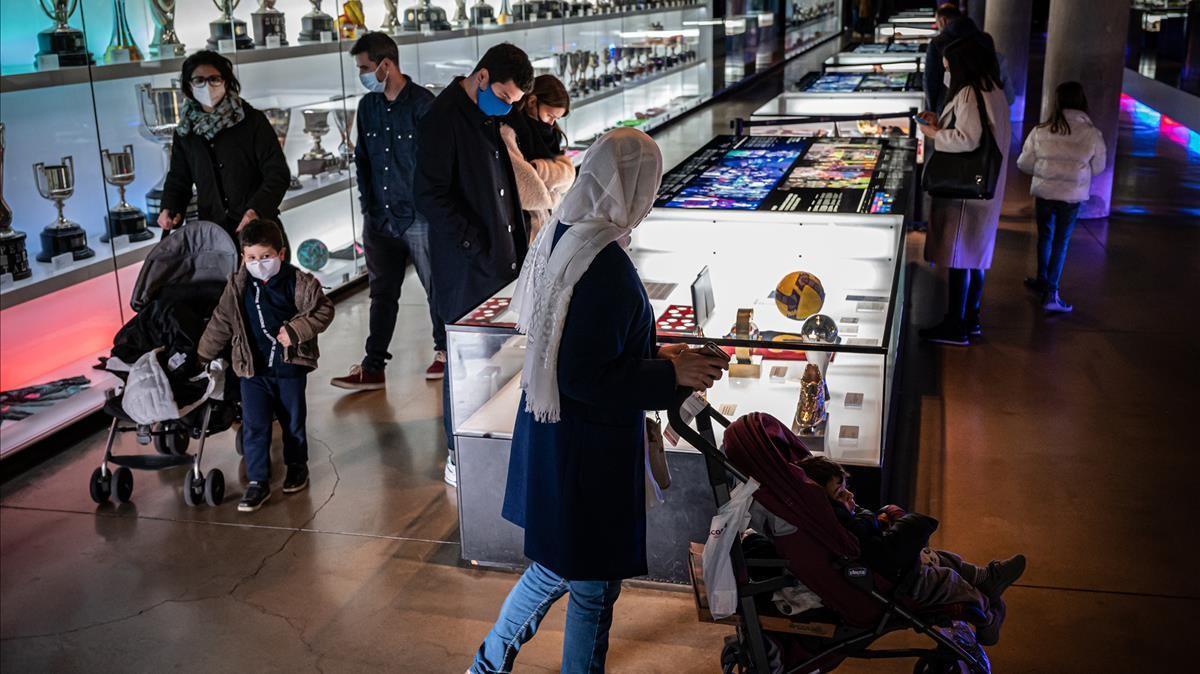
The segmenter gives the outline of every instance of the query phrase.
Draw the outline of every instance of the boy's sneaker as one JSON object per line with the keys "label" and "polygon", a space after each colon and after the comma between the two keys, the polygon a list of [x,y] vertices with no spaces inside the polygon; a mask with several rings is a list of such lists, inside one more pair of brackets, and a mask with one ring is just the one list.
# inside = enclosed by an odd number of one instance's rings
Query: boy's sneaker
{"label": "boy's sneaker", "polygon": [[436,350],[434,360],[425,371],[425,380],[440,380],[444,378],[446,369],[446,352]]}
{"label": "boy's sneaker", "polygon": [[288,464],[287,471],[284,483],[282,489],[283,493],[293,493],[301,491],[307,488],[309,484],[309,470],[305,464]]}
{"label": "boy's sneaker", "polygon": [[1043,309],[1050,313],[1069,313],[1073,311],[1073,306],[1064,302],[1058,292],[1047,292],[1043,301]]}
{"label": "boy's sneaker", "polygon": [[452,454],[448,454],[444,474],[444,481],[452,487],[457,487],[457,471]]}
{"label": "boy's sneaker", "polygon": [[975,584],[978,590],[991,598],[998,598],[1010,586],[1022,576],[1026,568],[1026,559],[1021,553],[1003,561],[995,560],[989,562],[985,568],[985,577]]}
{"label": "boy's sneaker", "polygon": [[270,488],[267,482],[252,481],[247,488],[238,506],[238,511],[246,513],[254,512],[260,509],[270,496]]}
{"label": "boy's sneaker", "polygon": [[345,389],[358,391],[383,389],[386,385],[385,376],[383,371],[376,372],[365,370],[359,365],[354,365],[347,376],[334,378],[330,382],[333,386]]}
{"label": "boy's sneaker", "polygon": [[932,327],[919,330],[919,337],[924,340],[936,343],[960,346],[965,346],[969,345],[968,335],[960,321],[947,318],[937,325]]}

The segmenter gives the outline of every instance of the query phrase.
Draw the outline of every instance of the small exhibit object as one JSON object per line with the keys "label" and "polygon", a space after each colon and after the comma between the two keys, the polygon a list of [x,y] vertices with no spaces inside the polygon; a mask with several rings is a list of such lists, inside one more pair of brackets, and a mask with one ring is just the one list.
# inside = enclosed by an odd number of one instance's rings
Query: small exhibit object
{"label": "small exhibit object", "polygon": [[851,409],[861,409],[863,406],[864,398],[864,394],[855,392],[845,394],[844,407]]}
{"label": "small exhibit object", "polygon": [[770,371],[770,378],[773,383],[782,383],[786,382],[789,370],[787,366],[773,366]]}
{"label": "small exhibit object", "polygon": [[[735,350],[734,359],[729,368],[729,377],[734,378],[748,378],[757,379],[761,377],[762,355],[753,355],[749,347],[737,346]],[[739,309],[733,332],[733,337],[739,340],[748,341],[754,338],[755,329],[752,321],[753,309]]]}
{"label": "small exhibit object", "polygon": [[838,445],[844,447],[857,447],[859,443],[859,427],[851,425],[842,425],[839,430]]}

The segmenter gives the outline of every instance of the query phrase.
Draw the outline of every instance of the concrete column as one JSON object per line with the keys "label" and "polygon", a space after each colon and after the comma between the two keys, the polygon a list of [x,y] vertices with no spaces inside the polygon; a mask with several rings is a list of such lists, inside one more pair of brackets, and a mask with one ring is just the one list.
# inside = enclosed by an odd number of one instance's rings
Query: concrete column
{"label": "concrete column", "polygon": [[997,51],[1004,56],[1005,76],[1009,78],[1015,93],[1015,98],[1011,108],[1011,120],[1020,121],[1024,119],[1032,13],[1032,2],[1028,0],[992,0],[987,3],[985,23],[981,27],[993,37]]}
{"label": "concrete column", "polygon": [[[988,3],[987,0],[967,0],[965,8],[966,15],[972,19],[981,30],[988,30],[984,27],[985,19],[986,7]],[[962,7],[962,1],[958,4]],[[1031,0],[1026,0],[1026,2],[1031,2]]]}
{"label": "concrete column", "polygon": [[1107,167],[1103,173],[1093,179],[1090,199],[1081,210],[1081,218],[1100,218],[1109,215],[1113,180],[1113,169],[1119,120],[1119,101],[1122,88],[1125,42],[1130,10],[1130,0],[1054,0],[1050,5],[1041,117],[1045,119],[1053,108],[1055,89],[1059,83],[1072,80],[1081,82],[1087,95],[1092,121],[1102,133],[1108,150]]}

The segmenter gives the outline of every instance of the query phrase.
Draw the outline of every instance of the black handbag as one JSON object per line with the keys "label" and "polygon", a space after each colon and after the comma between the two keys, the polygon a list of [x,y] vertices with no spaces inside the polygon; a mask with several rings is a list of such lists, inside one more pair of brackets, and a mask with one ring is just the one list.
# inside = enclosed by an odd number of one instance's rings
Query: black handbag
{"label": "black handbag", "polygon": [[921,187],[934,198],[989,200],[993,198],[1003,162],[1003,156],[994,136],[981,91],[974,89],[982,126],[981,140],[975,149],[964,152],[946,152],[935,149],[924,168]]}

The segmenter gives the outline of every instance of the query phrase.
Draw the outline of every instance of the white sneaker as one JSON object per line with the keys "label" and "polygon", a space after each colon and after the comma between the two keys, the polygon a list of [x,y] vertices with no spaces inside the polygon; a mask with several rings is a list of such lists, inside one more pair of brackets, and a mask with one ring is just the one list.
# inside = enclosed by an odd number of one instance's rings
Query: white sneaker
{"label": "white sneaker", "polygon": [[448,454],[444,474],[444,481],[453,487],[458,487],[457,473],[457,469],[452,455]]}

